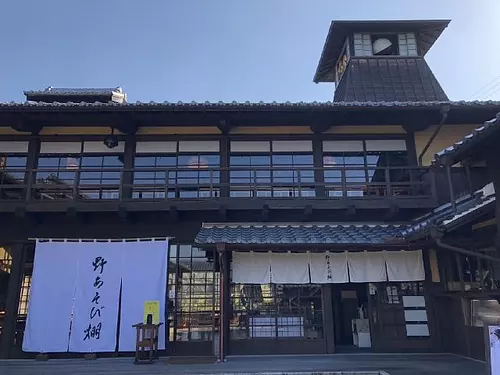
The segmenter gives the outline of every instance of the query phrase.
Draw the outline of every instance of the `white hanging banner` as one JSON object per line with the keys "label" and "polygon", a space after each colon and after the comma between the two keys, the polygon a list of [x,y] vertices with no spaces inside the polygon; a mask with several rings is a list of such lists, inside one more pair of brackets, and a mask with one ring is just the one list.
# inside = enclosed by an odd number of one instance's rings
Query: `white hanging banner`
{"label": "white hanging banner", "polygon": [[310,269],[311,283],[315,284],[336,283],[349,283],[347,260],[347,252],[334,253],[336,252],[327,252],[323,253],[309,253],[309,265]]}
{"label": "white hanging banner", "polygon": [[271,263],[271,283],[280,284],[306,284],[310,283],[308,261],[308,254],[304,253],[271,253],[270,261]]}
{"label": "white hanging banner", "polygon": [[78,255],[79,271],[76,285],[74,310],[69,349],[72,352],[81,352],[85,353],[98,352],[115,352],[116,343],[119,296],[123,256],[123,242],[81,242],[78,253],[73,251],[74,256]]}
{"label": "white hanging banner", "polygon": [[78,272],[76,250],[81,244],[70,242],[43,242],[37,241],[35,251],[34,266],[30,294],[27,320],[24,333],[22,349],[26,352],[64,352],[68,351],[70,326],[75,286]]}
{"label": "white hanging banner", "polygon": [[384,252],[368,252],[351,252],[347,253],[348,265],[350,282],[358,283],[371,282],[382,282],[387,281],[387,276]]}
{"label": "white hanging banner", "polygon": [[238,252],[233,252],[232,265],[232,280],[234,283],[245,284],[270,284],[270,253]]}
{"label": "white hanging banner", "polygon": [[385,252],[385,257],[387,268],[387,272],[389,281],[396,281],[400,282],[409,281],[421,281],[425,279],[425,274],[421,249],[416,251],[389,251]]}
{"label": "white hanging banner", "polygon": [[168,240],[161,241],[140,241],[123,243],[123,255],[122,290],[119,343],[119,351],[135,351],[136,343],[136,329],[131,326],[143,322],[145,301],[160,301],[160,320],[164,325],[159,328],[158,349],[165,349],[165,314],[167,279],[167,266]]}

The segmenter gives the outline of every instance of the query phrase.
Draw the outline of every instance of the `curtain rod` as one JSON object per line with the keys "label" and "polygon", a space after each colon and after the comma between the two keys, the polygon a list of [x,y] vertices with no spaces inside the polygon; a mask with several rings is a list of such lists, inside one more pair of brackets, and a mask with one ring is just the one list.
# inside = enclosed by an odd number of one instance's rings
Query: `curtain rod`
{"label": "curtain rod", "polygon": [[110,238],[106,239],[100,239],[92,238],[94,239],[84,238],[28,238],[29,241],[52,242],[136,242],[163,241],[169,240],[175,237],[148,237],[140,238],[130,238],[114,239]]}

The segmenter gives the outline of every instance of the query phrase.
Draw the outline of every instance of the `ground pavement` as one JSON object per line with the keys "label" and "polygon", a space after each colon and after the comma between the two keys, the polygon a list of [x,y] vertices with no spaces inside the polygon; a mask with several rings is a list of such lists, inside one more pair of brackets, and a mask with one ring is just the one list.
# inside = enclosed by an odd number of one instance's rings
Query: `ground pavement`
{"label": "ground pavement", "polygon": [[88,361],[81,359],[66,359],[50,360],[46,362],[37,362],[33,360],[6,360],[0,361],[0,375],[140,375],[152,375],[163,374],[167,375],[182,374],[228,374],[266,372],[289,372],[312,371],[316,372],[333,371],[369,371],[382,370],[391,375],[486,375],[484,363],[467,359],[452,355],[431,354],[407,354],[403,355],[385,354],[335,354],[330,355],[272,356],[258,356],[230,357],[224,364],[186,364],[166,365],[165,360],[161,359],[150,365],[134,365],[131,358],[120,358],[100,359],[93,361]]}

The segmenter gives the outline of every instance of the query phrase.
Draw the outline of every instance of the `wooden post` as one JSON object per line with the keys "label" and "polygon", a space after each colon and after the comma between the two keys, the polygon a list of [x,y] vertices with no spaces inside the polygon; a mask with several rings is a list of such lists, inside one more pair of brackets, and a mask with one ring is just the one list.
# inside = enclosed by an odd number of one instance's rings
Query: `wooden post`
{"label": "wooden post", "polygon": [[230,173],[229,169],[230,165],[230,143],[229,138],[227,134],[223,134],[220,139],[220,197],[229,197],[230,193],[229,183],[230,181]]}
{"label": "wooden post", "polygon": [[315,135],[312,141],[313,151],[314,180],[315,186],[315,193],[317,197],[321,197],[326,195],[326,191],[324,181],[324,174],[323,151],[323,144],[322,139],[320,135]]}
{"label": "wooden post", "polygon": [[331,284],[325,284],[321,286],[321,292],[323,315],[323,328],[325,343],[325,353],[330,354],[335,352],[335,337],[334,316],[332,298],[332,288]]}
{"label": "wooden post", "polygon": [[26,244],[18,243],[11,247],[12,264],[8,287],[6,302],[6,310],[3,322],[2,332],[0,344],[0,358],[9,358],[14,342],[18,312],[19,301],[21,288],[24,275],[24,266],[26,254]]}
{"label": "wooden post", "polygon": [[229,261],[229,253],[225,248],[225,244],[217,244],[216,246],[219,257],[220,275],[220,305],[219,337],[219,361],[224,362],[229,351],[230,325],[229,327],[230,315],[230,284]]}
{"label": "wooden post", "polygon": [[127,199],[131,199],[133,195],[133,190],[132,183],[133,185],[134,174],[132,170],[134,166],[136,147],[136,138],[134,133],[128,133],[125,138],[124,153],[123,168],[124,170],[120,184],[125,184],[125,186],[121,186],[121,190],[122,196],[120,196],[120,200]]}
{"label": "wooden post", "polygon": [[32,170],[37,168],[38,164],[38,157],[40,149],[40,140],[37,136],[33,136],[29,141],[28,146],[28,150],[26,166],[27,171],[26,171],[23,184],[27,186],[26,190],[25,195],[27,201],[31,200],[32,194],[31,187],[36,181],[36,173]]}

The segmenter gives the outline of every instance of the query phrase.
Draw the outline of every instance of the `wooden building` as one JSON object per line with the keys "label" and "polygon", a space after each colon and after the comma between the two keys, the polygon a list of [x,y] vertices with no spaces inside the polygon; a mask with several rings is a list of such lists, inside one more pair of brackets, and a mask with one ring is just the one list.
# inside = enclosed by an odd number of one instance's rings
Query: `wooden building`
{"label": "wooden building", "polygon": [[[450,351],[473,356],[474,346],[458,348],[453,334],[476,336],[475,329],[448,318],[457,316],[464,294],[490,298],[496,292],[465,288],[469,281],[442,265],[451,259],[433,237],[420,230],[422,220],[443,211],[431,212],[447,202],[454,209],[490,200],[491,194],[455,199],[480,190],[491,180],[482,163],[463,163],[452,168],[437,168],[434,163],[455,164],[462,159],[445,153],[433,162],[436,154],[499,113],[500,102],[450,102],[423,57],[450,21],[426,21],[332,22],[314,79],[315,82],[336,82],[334,101],[322,103],[128,103],[122,89],[50,89],[26,92],[26,103],[0,103],[0,354],[3,358],[30,356],[21,350],[35,251],[33,238],[108,239],[170,237],[166,326],[168,355],[209,355],[299,353],[332,353],[369,345],[373,351]],[[484,221],[477,228],[489,230]]]}

